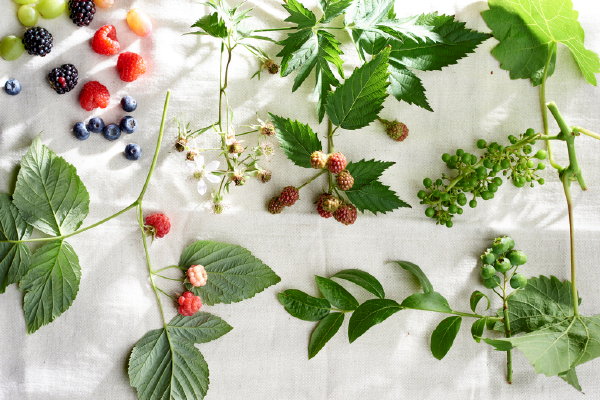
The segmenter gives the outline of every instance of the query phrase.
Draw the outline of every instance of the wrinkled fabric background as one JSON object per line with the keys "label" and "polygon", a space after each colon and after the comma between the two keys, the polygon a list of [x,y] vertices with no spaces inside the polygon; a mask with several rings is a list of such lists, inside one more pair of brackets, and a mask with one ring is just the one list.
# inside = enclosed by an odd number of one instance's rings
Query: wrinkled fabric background
{"label": "wrinkled fabric background", "polygon": [[[546,170],[547,185],[536,189],[502,187],[496,198],[457,218],[454,229],[440,228],[424,217],[415,195],[424,176],[436,177],[446,170],[439,155],[457,148],[474,149],[475,139],[500,140],[531,127],[541,128],[537,92],[526,80],[511,81],[489,52],[496,40],[486,41],[475,54],[442,71],[421,73],[434,113],[389,98],[381,117],[402,119],[412,129],[408,141],[398,145],[388,139],[378,124],[340,135],[335,144],[352,160],[375,158],[397,162],[382,179],[415,207],[380,216],[362,215],[351,228],[314,215],[310,199],[319,191],[319,184],[302,193],[302,202],[277,217],[266,213],[264,203],[284,185],[302,183],[313,172],[295,167],[280,153],[272,159],[273,181],[266,185],[253,181],[231,193],[224,216],[210,213],[209,197],[200,198],[179,154],[173,150],[176,128],[171,123],[145,205],[146,212],[159,210],[171,215],[173,233],[150,246],[155,266],[175,264],[184,246],[199,238],[242,244],[275,270],[283,282],[242,303],[204,308],[234,325],[232,333],[200,347],[211,369],[209,399],[525,399],[600,398],[599,359],[577,368],[586,398],[558,379],[536,375],[521,353],[515,353],[515,384],[504,384],[504,355],[471,340],[467,320],[452,350],[442,362],[432,357],[427,346],[430,334],[442,317],[433,313],[402,311],[349,345],[346,333],[347,323],[316,358],[308,362],[305,349],[314,324],[291,318],[276,301],[276,292],[293,287],[315,294],[314,274],[328,276],[343,268],[363,268],[383,281],[388,296],[399,301],[417,289],[407,274],[388,262],[407,259],[420,265],[456,309],[468,310],[468,294],[480,287],[476,266],[479,255],[498,234],[511,234],[530,259],[526,272],[568,278],[568,227],[561,185],[554,172]],[[218,44],[209,38],[182,35],[194,21],[205,13],[205,6],[194,1],[143,1],[118,1],[111,11],[100,10],[90,28],[77,28],[66,18],[39,21],[55,35],[55,47],[47,58],[24,56],[16,62],[0,62],[0,81],[14,76],[23,83],[23,92],[15,98],[0,92],[0,191],[12,191],[13,170],[35,135],[76,167],[91,194],[89,224],[128,205],[138,194],[150,163],[166,88],[174,90],[169,115],[202,127],[215,119],[218,90]],[[71,239],[83,269],[81,287],[73,306],[53,323],[27,336],[21,309],[22,296],[13,284],[0,298],[0,399],[135,399],[125,368],[132,345],[147,332],[160,326],[159,314],[149,284],[134,212]],[[58,97],[46,84],[45,75],[52,67],[69,62],[77,64],[82,82],[95,78],[110,88],[113,101],[108,109],[92,113],[112,122],[124,115],[117,102],[126,93],[137,98],[139,131],[112,143],[96,135],[81,143],[69,134],[73,122],[91,117],[77,105],[77,91]],[[292,80],[264,75],[262,81],[248,79],[258,64],[242,51],[235,56],[231,72],[230,99],[238,124],[247,125],[270,112],[299,119],[317,128],[309,84],[291,94]],[[599,142],[586,137],[578,139],[580,161],[590,189],[585,194],[574,188],[581,309],[586,314],[599,313],[600,203]],[[581,79],[570,56],[561,47],[557,71],[548,86],[548,100],[554,99],[572,124],[600,131],[600,92]],[[149,74],[131,85],[120,81],[114,69],[116,58],[96,55],[87,44],[95,29],[106,23],[115,24],[123,49],[140,52],[150,64]],[[487,7],[483,1],[398,1],[398,15],[411,15],[435,10],[456,15],[471,28],[488,31],[478,13]],[[589,49],[600,52],[600,7],[592,0],[575,0]],[[153,17],[155,28],[152,37],[141,39],[129,32],[123,19],[129,6],[141,7]],[[285,16],[279,1],[252,1],[256,24],[265,27],[280,27]],[[8,0],[0,19],[0,36],[22,32]],[[138,163],[125,160],[121,152],[128,141],[141,144],[145,155]],[[356,53],[345,43],[349,70]],[[362,301],[367,298],[363,291],[348,286]],[[558,148],[557,158],[564,163],[567,153]]]}

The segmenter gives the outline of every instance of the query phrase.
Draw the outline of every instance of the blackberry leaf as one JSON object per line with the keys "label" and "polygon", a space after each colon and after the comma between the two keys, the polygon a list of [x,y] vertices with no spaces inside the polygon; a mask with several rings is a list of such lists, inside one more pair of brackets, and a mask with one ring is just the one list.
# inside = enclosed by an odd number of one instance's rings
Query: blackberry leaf
{"label": "blackberry leaf", "polygon": [[361,160],[357,162],[350,162],[346,168],[351,174],[354,179],[354,183],[353,188],[355,189],[369,184],[379,179],[385,170],[395,164],[394,162],[387,162],[375,160]]}
{"label": "blackberry leaf", "polygon": [[288,158],[296,165],[307,168],[311,168],[310,159],[310,155],[315,151],[322,150],[322,145],[316,134],[308,125],[289,119],[283,118],[273,114],[270,114],[272,120],[275,127],[280,146]]}
{"label": "blackberry leaf", "polygon": [[374,181],[369,184],[355,189],[354,186],[351,190],[344,192],[348,198],[357,209],[362,212],[366,210],[370,211],[375,214],[380,213],[386,213],[394,210],[398,208],[406,207],[410,208],[410,205],[398,198],[397,194],[388,187],[378,181]]}
{"label": "blackberry leaf", "polygon": [[314,13],[304,7],[301,3],[296,0],[288,0],[282,5],[291,15],[284,20],[287,22],[294,23],[300,28],[308,28],[313,27],[317,24],[317,19]]}
{"label": "blackberry leaf", "polygon": [[425,89],[420,78],[419,78],[412,72],[401,64],[393,61],[390,64],[390,84],[389,91],[397,100],[408,102],[406,103],[416,105],[429,111],[433,111],[427,100],[425,93]]}

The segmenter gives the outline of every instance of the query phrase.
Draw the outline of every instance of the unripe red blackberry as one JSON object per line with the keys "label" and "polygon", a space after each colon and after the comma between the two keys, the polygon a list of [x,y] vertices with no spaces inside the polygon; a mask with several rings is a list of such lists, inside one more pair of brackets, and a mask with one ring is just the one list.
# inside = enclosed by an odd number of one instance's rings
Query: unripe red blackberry
{"label": "unripe red blackberry", "polygon": [[333,213],[324,209],[323,206],[323,201],[329,197],[334,197],[326,193],[322,193],[318,198],[316,202],[315,201],[316,207],[316,209],[319,215],[324,218],[331,218],[333,215]]}
{"label": "unripe red blackberry", "polygon": [[347,165],[347,161],[345,157],[342,153],[337,152],[329,155],[327,159],[326,166],[329,171],[334,174],[338,174],[345,169]]}
{"label": "unripe red blackberry", "polygon": [[351,225],[356,221],[357,217],[357,208],[352,205],[348,204],[344,204],[338,208],[333,214],[334,218],[339,222],[345,225]]}
{"label": "unripe red blackberry", "polygon": [[327,161],[327,155],[321,151],[316,151],[311,154],[310,159],[310,163],[312,167],[313,168],[318,169],[322,169],[326,167]]}
{"label": "unripe red blackberry", "polygon": [[348,170],[343,170],[337,175],[336,180],[337,185],[340,190],[345,191],[349,190],[353,187],[354,183],[354,179]]}
{"label": "unripe red blackberry", "polygon": [[296,188],[292,186],[286,186],[282,191],[279,197],[280,202],[285,206],[291,206],[295,204],[295,203],[299,198],[299,190]]}
{"label": "unripe red blackberry", "polygon": [[396,120],[392,121],[382,120],[381,121],[385,126],[386,130],[386,134],[392,139],[396,141],[401,142],[405,140],[409,134],[409,130],[407,126],[403,123]]}
{"label": "unripe red blackberry", "polygon": [[324,211],[331,212],[335,212],[342,204],[341,200],[336,197],[332,195],[328,195],[321,200],[321,205]]}
{"label": "unripe red blackberry", "polygon": [[267,208],[270,214],[278,214],[282,212],[285,206],[283,205],[278,197],[273,197],[268,203]]}

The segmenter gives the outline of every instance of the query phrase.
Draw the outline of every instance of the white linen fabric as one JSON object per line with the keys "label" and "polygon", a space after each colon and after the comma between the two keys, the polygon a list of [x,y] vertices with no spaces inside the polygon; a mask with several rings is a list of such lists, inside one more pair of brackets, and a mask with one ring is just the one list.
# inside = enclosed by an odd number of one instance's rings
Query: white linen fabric
{"label": "white linen fabric", "polygon": [[[204,308],[228,321],[235,329],[219,340],[199,346],[211,368],[209,399],[548,399],[585,398],[559,379],[536,375],[520,352],[515,353],[513,385],[504,383],[505,355],[471,340],[466,319],[454,346],[442,362],[432,358],[428,346],[430,334],[442,317],[433,313],[404,311],[375,327],[350,346],[346,337],[347,322],[316,358],[307,361],[307,341],[314,324],[291,318],[277,302],[276,293],[294,287],[316,294],[313,275],[328,276],[343,268],[362,268],[382,280],[388,296],[399,301],[417,289],[407,274],[389,262],[408,259],[424,268],[437,290],[446,296],[455,308],[467,310],[469,293],[480,287],[477,269],[478,256],[498,234],[511,234],[530,261],[523,272],[568,278],[568,226],[561,184],[552,170],[545,173],[547,184],[533,189],[503,186],[495,198],[457,218],[454,229],[441,228],[425,217],[415,195],[424,176],[436,177],[446,170],[439,155],[457,148],[473,149],[475,139],[502,140],[529,127],[541,128],[537,91],[525,80],[511,81],[489,52],[497,42],[490,38],[471,56],[442,71],[421,73],[434,113],[388,98],[383,118],[403,120],[411,128],[408,140],[398,145],[385,136],[377,122],[360,131],[342,132],[335,144],[351,160],[378,158],[397,162],[382,179],[414,207],[381,216],[361,215],[351,228],[317,216],[310,201],[320,188],[318,184],[303,192],[299,204],[274,217],[265,211],[265,202],[283,186],[302,183],[312,172],[293,166],[280,152],[272,159],[273,181],[265,185],[253,181],[231,192],[224,215],[211,214],[208,194],[201,198],[180,154],[173,150],[177,127],[169,125],[159,163],[145,202],[146,212],[163,211],[171,217],[173,228],[168,237],[152,242],[151,253],[155,266],[175,264],[184,246],[200,238],[241,244],[270,266],[283,278],[281,283],[242,303]],[[127,206],[137,195],[150,164],[166,89],[174,91],[169,115],[202,126],[215,120],[218,94],[218,46],[214,39],[182,35],[207,9],[197,1],[117,1],[112,10],[99,10],[90,28],[77,28],[66,18],[39,21],[54,34],[55,48],[44,58],[25,56],[15,62],[0,62],[0,80],[19,78],[24,92],[13,98],[0,93],[0,192],[11,191],[14,169],[35,135],[76,167],[92,198],[87,224]],[[83,271],[80,290],[72,307],[51,324],[27,336],[21,307],[22,295],[13,284],[0,298],[0,399],[136,399],[125,370],[132,345],[149,330],[160,327],[160,318],[149,283],[133,211],[100,227],[69,239],[79,256]],[[242,53],[235,56],[231,68],[230,99],[238,125],[250,124],[270,112],[304,121],[317,129],[310,83],[292,94],[292,79],[263,75],[262,80],[249,79],[258,62]],[[586,315],[600,312],[598,259],[600,255],[600,143],[585,137],[578,139],[580,162],[590,189],[585,193],[574,187],[581,309]],[[560,48],[557,71],[548,84],[548,99],[555,100],[572,124],[600,130],[600,91],[584,82],[564,48]],[[107,110],[85,113],[77,103],[78,90],[58,97],[44,80],[51,67],[73,62],[79,69],[81,82],[97,79],[109,87],[113,101]],[[114,69],[116,58],[96,55],[87,44],[95,29],[106,23],[115,24],[123,49],[140,52],[149,63],[149,73],[131,85],[120,81]],[[111,122],[124,115],[117,102],[125,93],[137,98],[139,131],[110,143],[96,134],[83,143],[74,139],[69,130],[74,122],[98,115]],[[455,14],[471,28],[488,31],[479,14],[487,4],[468,0],[398,1],[399,16],[434,11]],[[594,0],[574,0],[590,48],[600,53],[600,8]],[[281,27],[285,13],[278,0],[252,1],[256,24],[266,27]],[[142,7],[154,20],[154,33],[148,38],[138,38],[127,29],[124,19],[127,8]],[[600,398],[599,359],[577,368],[587,399]],[[0,15],[0,36],[22,32],[9,1]],[[142,145],[144,157],[138,162],[127,161],[121,152],[129,141]],[[354,50],[345,44],[346,58],[356,62]],[[566,161],[565,150],[557,147],[558,160]],[[363,301],[366,293],[350,288]],[[278,48],[271,44],[268,49],[272,55]]]}

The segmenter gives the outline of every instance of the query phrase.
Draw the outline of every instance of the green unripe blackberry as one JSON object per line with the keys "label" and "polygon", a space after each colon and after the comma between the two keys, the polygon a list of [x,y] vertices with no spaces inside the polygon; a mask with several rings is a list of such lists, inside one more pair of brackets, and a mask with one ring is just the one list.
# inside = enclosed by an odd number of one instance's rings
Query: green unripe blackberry
{"label": "green unripe blackberry", "polygon": [[514,248],[515,244],[514,240],[511,237],[505,236],[499,237],[495,239],[492,245],[492,249],[493,253],[497,255],[501,255],[506,253]]}
{"label": "green unripe blackberry", "polygon": [[491,265],[485,264],[487,265],[483,265],[481,269],[481,276],[484,280],[493,277],[496,273],[496,269]]}
{"label": "green unripe blackberry", "polygon": [[495,275],[490,278],[486,279],[483,280],[483,284],[486,288],[491,289],[493,289],[499,286],[501,281],[499,277],[496,275]]}
{"label": "green unripe blackberry", "polygon": [[520,274],[517,273],[512,276],[510,280],[510,284],[513,289],[515,289],[524,288],[527,284],[528,280],[524,275]]}
{"label": "green unripe blackberry", "polygon": [[512,265],[509,259],[503,257],[499,257],[494,264],[494,268],[500,273],[504,273],[508,271],[512,268]]}
{"label": "green unripe blackberry", "polygon": [[527,255],[521,251],[519,250],[511,250],[506,256],[510,261],[512,265],[517,266],[524,265],[527,261]]}

